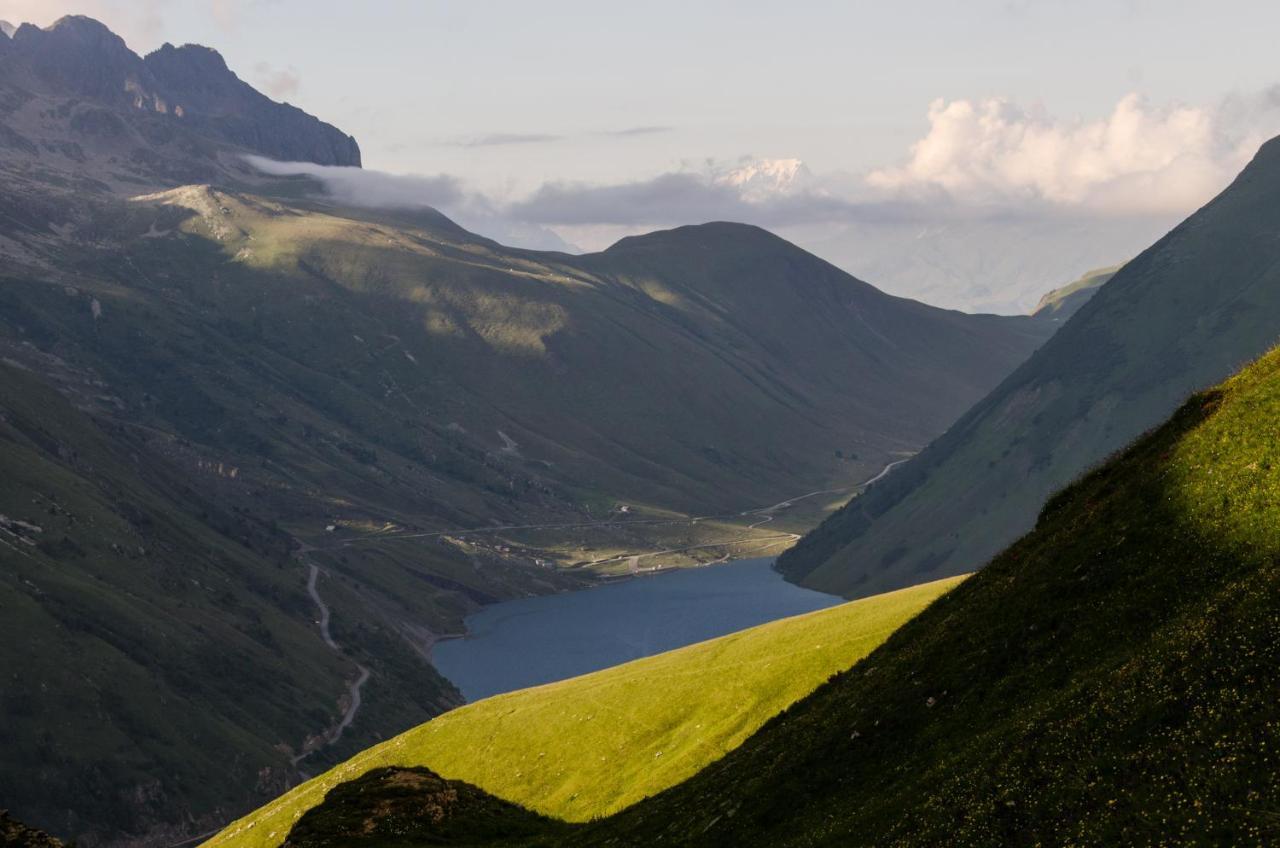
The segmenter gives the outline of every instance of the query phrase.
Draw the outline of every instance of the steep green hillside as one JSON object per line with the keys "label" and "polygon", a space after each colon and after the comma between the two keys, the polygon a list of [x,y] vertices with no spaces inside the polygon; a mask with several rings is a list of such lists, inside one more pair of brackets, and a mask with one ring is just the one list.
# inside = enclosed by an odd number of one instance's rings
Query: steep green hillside
{"label": "steep green hillside", "polygon": [[[290,538],[252,510],[195,489],[180,468],[159,460],[139,461],[145,444],[112,434],[27,373],[0,364],[0,641],[3,669],[0,777],[4,803],[63,832],[141,831],[234,799],[241,804],[271,796],[290,785],[290,750],[336,723],[338,700],[357,670],[316,638],[315,609],[289,556]],[[365,620],[365,642],[382,641],[374,666],[381,684],[401,692],[383,720],[409,723],[459,702],[457,693],[380,624]],[[243,755],[229,761],[222,746],[232,745]]]}
{"label": "steep green hillside", "polygon": [[446,777],[461,780],[545,814],[578,822],[610,813],[682,781],[738,745],[768,719],[871,651],[901,624],[960,581],[954,578],[783,620],[563,682],[493,697],[448,713],[356,756],[229,827],[206,845],[275,848],[295,821],[336,785],[376,768],[425,766]]}
{"label": "steep green hillside", "polygon": [[1065,321],[1081,308],[1096,292],[1098,288],[1109,281],[1123,265],[1116,265],[1087,272],[1078,279],[1048,292],[1043,296],[1031,314],[1036,317],[1059,321]]}
{"label": "steep green hillside", "polygon": [[1280,243],[1272,237],[1280,222],[1280,139],[1266,143],[1249,165],[1222,194],[1120,270],[1042,348],[923,452],[828,520],[780,559],[787,576],[811,586],[854,596],[977,568],[1030,526],[1047,496],[1167,416],[1187,393],[1216,382],[1268,349],[1280,333]]}
{"label": "steep green hillside", "polygon": [[1191,397],[1165,425],[1048,502],[1034,530],[891,636],[879,649],[773,720],[738,748],[683,784],[598,823],[525,841],[530,845],[825,846],[1271,844],[1280,834],[1280,708],[1274,698],[1280,634],[1280,350],[1219,387]]}

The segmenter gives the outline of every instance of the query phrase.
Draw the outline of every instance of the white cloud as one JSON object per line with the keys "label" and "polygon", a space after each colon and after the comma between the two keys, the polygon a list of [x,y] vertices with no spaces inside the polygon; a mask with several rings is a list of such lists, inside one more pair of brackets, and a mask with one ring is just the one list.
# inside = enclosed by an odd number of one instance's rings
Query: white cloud
{"label": "white cloud", "polygon": [[1269,117],[1276,128],[1275,110],[1250,115],[1243,123],[1222,104],[1213,108],[1176,105],[1155,108],[1133,93],[1121,99],[1107,117],[1092,121],[1064,121],[1037,109],[1026,109],[1004,99],[936,101],[929,107],[929,132],[913,145],[905,163],[871,172],[866,179],[871,188],[908,195],[937,189],[966,204],[1044,204],[1094,213],[1136,215],[1189,212],[1218,192],[1243,165],[1266,136],[1263,128]]}
{"label": "white cloud", "polygon": [[458,179],[447,175],[428,176],[400,175],[355,167],[324,166],[306,162],[282,162],[255,155],[249,155],[244,158],[256,169],[267,174],[279,176],[306,175],[319,180],[327,192],[337,200],[359,206],[399,208],[443,207],[457,205],[465,200],[466,195]]}
{"label": "white cloud", "polygon": [[570,250],[570,246],[556,234],[534,222],[511,217],[506,210],[484,195],[467,190],[461,181],[449,175],[424,176],[402,175],[355,167],[324,166],[306,162],[282,162],[255,155],[246,155],[245,160],[261,173],[278,176],[308,176],[316,180],[327,194],[337,202],[361,207],[411,209],[433,208],[444,213],[469,230],[512,246],[548,250]]}

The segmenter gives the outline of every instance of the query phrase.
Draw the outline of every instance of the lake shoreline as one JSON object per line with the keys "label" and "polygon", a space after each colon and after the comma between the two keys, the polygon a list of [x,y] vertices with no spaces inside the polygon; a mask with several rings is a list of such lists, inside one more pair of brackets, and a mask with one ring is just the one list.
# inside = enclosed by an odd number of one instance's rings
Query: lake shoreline
{"label": "lake shoreline", "polygon": [[[466,632],[437,638],[431,654],[432,665],[462,693],[468,703],[508,691],[554,682],[699,642],[777,619],[832,606],[845,599],[790,584],[775,567],[776,557],[757,557],[691,567],[660,568],[610,578],[585,588],[506,601],[485,607],[465,617]],[[667,575],[666,581],[639,580]]]}

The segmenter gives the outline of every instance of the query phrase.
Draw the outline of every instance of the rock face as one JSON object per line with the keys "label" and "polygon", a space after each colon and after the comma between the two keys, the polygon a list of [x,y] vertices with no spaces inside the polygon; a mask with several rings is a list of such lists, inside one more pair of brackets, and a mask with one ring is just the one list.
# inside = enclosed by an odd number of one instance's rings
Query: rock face
{"label": "rock face", "polygon": [[[66,16],[44,29],[25,23],[0,44],[0,70],[8,83],[18,85],[24,93],[89,101],[96,107],[107,109],[139,129],[148,145],[162,144],[178,136],[196,136],[202,141],[228,145],[274,158],[328,165],[361,166],[360,150],[354,138],[291,105],[274,102],[238,78],[215,50],[194,45],[177,47],[167,44],[144,59],[128,48],[124,41],[101,23],[83,16]],[[85,103],[69,103],[66,112],[84,113]],[[104,120],[99,116],[93,124],[100,127]]]}
{"label": "rock face", "polygon": [[292,828],[284,844],[285,848],[335,848],[339,846],[369,845],[384,848],[388,846],[522,844],[567,833],[573,828],[494,797],[462,781],[444,779],[427,769],[386,767],[370,771],[362,777],[334,788],[320,805],[303,815]]}
{"label": "rock face", "polygon": [[184,109],[184,119],[198,125],[208,134],[279,160],[312,162],[320,165],[361,166],[361,154],[355,139],[295,107],[273,101],[238,78],[215,50],[197,45],[174,46],[166,44],[146,57],[145,64],[163,89],[170,92],[175,106]]}

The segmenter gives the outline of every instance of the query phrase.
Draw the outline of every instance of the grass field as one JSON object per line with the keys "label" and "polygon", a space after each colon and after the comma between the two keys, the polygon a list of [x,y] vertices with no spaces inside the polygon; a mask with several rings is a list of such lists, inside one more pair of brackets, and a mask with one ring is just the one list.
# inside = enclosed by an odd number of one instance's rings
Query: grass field
{"label": "grass field", "polygon": [[235,823],[205,844],[211,848],[271,848],[281,843],[296,819],[318,803],[332,787],[382,765],[427,766],[446,777],[465,780],[502,798],[563,819],[579,822],[608,814],[684,780],[740,744],[769,719],[881,644],[894,630],[963,578],[950,578],[779,621],[581,677],[491,698],[453,711],[368,750]]}

